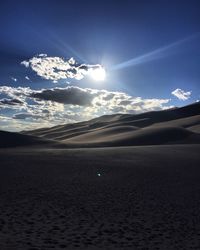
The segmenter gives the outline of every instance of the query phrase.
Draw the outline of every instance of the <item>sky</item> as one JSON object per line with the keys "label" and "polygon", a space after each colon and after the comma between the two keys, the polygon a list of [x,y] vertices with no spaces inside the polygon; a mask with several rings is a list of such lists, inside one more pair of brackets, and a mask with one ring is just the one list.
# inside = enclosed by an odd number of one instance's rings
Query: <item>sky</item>
{"label": "sky", "polygon": [[135,114],[143,112],[161,110],[190,104],[200,100],[200,17],[199,13],[200,2],[193,0],[188,1],[180,0],[153,0],[95,1],[81,0],[71,1],[51,0],[19,1],[1,0],[0,5],[0,130],[18,131],[87,120],[103,115],[117,113],[126,113]]}

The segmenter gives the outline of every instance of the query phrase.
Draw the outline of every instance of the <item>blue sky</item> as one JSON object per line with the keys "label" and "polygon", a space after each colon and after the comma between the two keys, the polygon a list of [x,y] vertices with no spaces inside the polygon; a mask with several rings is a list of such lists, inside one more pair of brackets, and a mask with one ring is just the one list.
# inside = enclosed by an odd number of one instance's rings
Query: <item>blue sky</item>
{"label": "blue sky", "polygon": [[[199,1],[166,1],[162,0],[114,1],[49,1],[7,1],[0,2],[0,21],[1,25],[0,54],[0,125],[2,129],[18,130],[41,126],[46,126],[89,119],[102,114],[108,114],[116,112],[129,113],[135,113],[163,109],[168,107],[186,105],[200,99],[200,72],[199,68],[200,60],[200,18],[199,11],[200,5]],[[60,78],[55,82],[34,69],[36,61],[31,64],[29,60],[38,58],[38,54],[47,54],[42,58],[42,63],[51,62],[56,58],[62,59],[65,65],[72,56],[75,60],[77,66],[72,70],[76,70],[79,65],[86,65],[86,70],[83,77],[78,80],[75,76]],[[96,81],[88,74],[96,67],[103,67],[106,71],[105,81]],[[72,94],[87,99],[84,106],[74,101]],[[29,67],[20,63],[24,61],[29,62]],[[58,95],[51,99],[47,94]],[[45,89],[51,89],[51,91],[43,93]],[[59,98],[61,93],[65,100]],[[30,88],[29,92],[25,91],[28,86]],[[16,88],[21,87],[20,93]],[[71,104],[69,100],[73,100]]]}

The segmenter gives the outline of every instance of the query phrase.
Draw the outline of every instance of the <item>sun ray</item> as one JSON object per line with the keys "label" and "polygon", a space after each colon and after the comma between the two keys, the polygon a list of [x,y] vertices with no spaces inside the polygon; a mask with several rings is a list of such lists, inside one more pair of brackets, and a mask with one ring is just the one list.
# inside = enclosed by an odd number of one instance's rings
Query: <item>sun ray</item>
{"label": "sun ray", "polygon": [[131,59],[116,65],[115,65],[110,69],[113,70],[117,70],[133,66],[151,61],[167,56],[166,52],[169,52],[169,50],[174,48],[180,45],[193,39],[198,37],[200,34],[200,33],[196,33],[192,35],[183,39],[179,40],[175,42],[147,53],[137,57]]}

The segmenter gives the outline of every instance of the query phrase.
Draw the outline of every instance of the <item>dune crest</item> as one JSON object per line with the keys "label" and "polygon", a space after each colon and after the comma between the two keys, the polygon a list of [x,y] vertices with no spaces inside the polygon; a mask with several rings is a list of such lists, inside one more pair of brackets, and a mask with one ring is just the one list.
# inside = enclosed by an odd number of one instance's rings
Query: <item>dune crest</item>
{"label": "dune crest", "polygon": [[200,143],[200,103],[195,103],[184,107],[160,111],[153,111],[135,115],[131,114],[120,114],[106,115],[87,121],[71,124],[61,125],[49,128],[45,128],[29,131],[25,131],[18,133],[0,132],[0,138],[1,142],[0,147],[32,146],[35,145],[49,146],[56,145],[62,147],[105,147],[109,146],[113,147],[122,146],[147,145],[178,144],[187,144],[192,143],[196,144]]}

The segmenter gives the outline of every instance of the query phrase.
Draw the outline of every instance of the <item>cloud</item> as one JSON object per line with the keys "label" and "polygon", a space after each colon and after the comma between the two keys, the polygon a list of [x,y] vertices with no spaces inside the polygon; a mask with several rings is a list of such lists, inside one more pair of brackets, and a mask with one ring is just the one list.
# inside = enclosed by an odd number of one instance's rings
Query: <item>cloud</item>
{"label": "cloud", "polygon": [[178,88],[171,92],[171,94],[175,96],[180,100],[183,100],[184,101],[189,99],[191,95],[192,92],[191,91],[187,91],[187,92],[181,89]]}
{"label": "cloud", "polygon": [[0,99],[0,106],[3,105],[16,105],[23,104],[23,102],[18,99],[14,99],[2,98],[4,99]]}
{"label": "cloud", "polygon": [[102,66],[98,64],[95,65],[79,64],[72,58],[65,60],[63,58],[57,57],[49,57],[45,54],[39,54],[39,55],[32,58],[27,61],[22,61],[21,64],[28,68],[29,67],[34,71],[38,74],[37,75],[45,79],[50,80],[56,82],[61,79],[65,79],[72,78],[77,80],[81,80],[83,78],[95,69],[100,68],[102,68]]}
{"label": "cloud", "polygon": [[29,81],[30,81],[30,78],[27,76],[25,76],[25,79]]}
{"label": "cloud", "polygon": [[17,82],[17,78],[11,77],[11,79],[16,82]]}
{"label": "cloud", "polygon": [[29,97],[44,101],[49,101],[61,103],[65,105],[67,104],[70,105],[86,106],[91,107],[95,110],[106,109],[107,111],[116,112],[118,110],[122,112],[133,112],[133,113],[138,111],[142,112],[146,111],[163,109],[163,105],[169,102],[169,99],[143,99],[140,97],[132,97],[122,92],[113,92],[105,90],[99,90],[87,88],[81,88],[74,86],[70,86],[63,88],[59,88],[45,89],[37,91],[33,91],[29,95]]}
{"label": "cloud", "polygon": [[12,116],[13,119],[23,119],[21,120],[29,118],[37,119],[41,119],[43,117],[39,115],[35,115],[27,113],[18,113]]}
{"label": "cloud", "polygon": [[38,91],[34,91],[28,96],[30,97],[46,101],[51,101],[60,103],[65,104],[70,104],[74,105],[85,106],[90,105],[93,98],[93,97],[92,93],[87,90],[89,89],[84,89],[77,87],[72,86],[65,88],[61,88],[45,89]]}
{"label": "cloud", "polygon": [[26,96],[30,94],[33,91],[28,87],[16,87],[4,86],[0,86],[0,94],[6,95],[8,97],[13,99],[17,99],[22,102],[25,100]]}
{"label": "cloud", "polygon": [[[82,88],[75,86],[68,86],[64,88],[55,88],[35,90],[28,87],[18,87],[0,86],[0,94],[7,97],[1,100],[1,108],[5,107],[9,108],[11,112],[6,113],[8,118],[9,126],[12,129],[21,127],[21,129],[27,128],[37,128],[47,126],[52,126],[67,123],[80,122],[78,121],[88,120],[100,116],[100,115],[111,114],[118,112],[123,113],[135,114],[148,111],[159,110],[170,108],[169,103],[170,99],[161,99],[151,98],[145,99],[141,97],[134,97],[122,92],[86,88]],[[14,127],[12,121],[16,122]]]}

